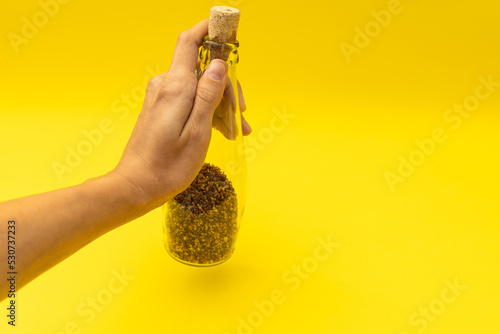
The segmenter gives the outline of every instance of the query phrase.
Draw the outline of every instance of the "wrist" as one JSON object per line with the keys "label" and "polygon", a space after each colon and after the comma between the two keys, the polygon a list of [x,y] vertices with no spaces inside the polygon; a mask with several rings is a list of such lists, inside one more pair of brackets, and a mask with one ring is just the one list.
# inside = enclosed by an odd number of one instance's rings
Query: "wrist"
{"label": "wrist", "polygon": [[103,176],[112,184],[112,188],[122,193],[123,201],[129,205],[130,209],[142,215],[162,205],[173,196],[171,191],[165,190],[165,187],[161,186],[159,181],[150,174],[146,173],[132,173],[128,172],[122,168],[118,167]]}

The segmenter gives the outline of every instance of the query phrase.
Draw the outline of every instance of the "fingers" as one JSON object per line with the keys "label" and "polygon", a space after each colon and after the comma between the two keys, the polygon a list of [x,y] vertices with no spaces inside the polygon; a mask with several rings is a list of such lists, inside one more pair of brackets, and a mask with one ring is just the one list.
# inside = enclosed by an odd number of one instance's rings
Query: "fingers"
{"label": "fingers", "polygon": [[[227,78],[226,85],[221,102],[215,110],[213,122],[213,127],[220,131],[227,139],[234,140],[238,134],[238,130],[236,128],[236,121],[234,116],[236,100],[230,78]],[[237,89],[239,97],[238,97],[240,109],[242,112],[246,110],[246,106],[241,87],[238,81]],[[250,134],[252,130],[250,126],[243,116],[241,116],[242,134],[246,136]]]}
{"label": "fingers", "polygon": [[[243,94],[240,82],[238,81],[239,104],[241,112],[245,112],[247,108]],[[249,124],[246,120],[242,114],[241,124],[242,122],[242,132],[244,136],[247,136],[251,134],[252,130],[251,126]]]}
{"label": "fingers", "polygon": [[198,50],[202,43],[202,38],[208,33],[208,21],[204,20],[179,35],[169,71],[164,74],[156,76],[149,82],[145,101],[145,105],[156,118],[159,121],[168,125],[172,133],[179,135],[182,131],[190,115],[196,91],[197,81],[195,70],[197,66],[198,58]]}
{"label": "fingers", "polygon": [[192,130],[201,132],[198,134],[210,133],[212,126],[212,122],[213,114],[222,97],[226,83],[227,73],[227,65],[224,61],[216,59],[212,61],[207,69],[198,82],[194,104],[190,115],[182,132]]}
{"label": "fingers", "polygon": [[188,74],[191,75],[196,68],[198,59],[198,50],[202,43],[202,38],[208,34],[208,19],[207,19],[200,22],[191,28],[181,33],[178,38],[171,64],[169,72],[175,72],[173,73],[180,76]]}
{"label": "fingers", "polygon": [[238,88],[239,100],[240,111],[243,112],[247,109],[241,86],[239,81],[236,83],[238,84]]}
{"label": "fingers", "polygon": [[[199,67],[198,50],[202,43],[202,39],[208,32],[208,20],[204,20],[179,35],[169,72],[159,75],[151,80],[146,96],[144,105],[151,108],[153,113],[162,115],[162,123],[168,124],[173,133],[184,134],[188,124],[190,129],[194,127],[196,131],[210,129],[214,111],[222,99],[225,87],[231,98],[225,101],[226,106],[233,110],[235,101],[230,81],[227,81],[227,64],[219,60],[212,61],[209,67],[201,77],[199,81],[196,80],[195,70]],[[239,81],[237,84],[239,105],[242,112],[246,110],[246,105]],[[242,117],[242,131],[244,135],[250,134],[251,129],[247,121]],[[229,125],[226,119],[222,117],[221,121],[225,126],[225,130],[234,121],[234,117]],[[176,110],[176,112],[165,112],[165,110]]]}
{"label": "fingers", "polygon": [[235,132],[234,127],[228,128],[225,121],[221,118],[214,116],[212,120],[212,127],[219,131],[226,139],[231,140],[235,140]]}
{"label": "fingers", "polygon": [[249,124],[246,120],[242,114],[241,118],[242,126],[242,132],[244,136],[249,136],[247,135],[251,134],[252,130],[251,126]]}
{"label": "fingers", "polygon": [[153,99],[158,89],[161,84],[165,79],[167,75],[167,72],[162,73],[158,74],[152,78],[151,79],[148,83],[146,91],[146,95],[144,101],[143,106],[147,108],[149,106]]}
{"label": "fingers", "polygon": [[226,83],[223,95],[221,102],[215,111],[215,115],[218,117],[223,118],[229,113],[233,113],[235,112],[236,102],[236,98],[233,92],[233,88],[231,83],[231,79],[229,77],[226,79]]}

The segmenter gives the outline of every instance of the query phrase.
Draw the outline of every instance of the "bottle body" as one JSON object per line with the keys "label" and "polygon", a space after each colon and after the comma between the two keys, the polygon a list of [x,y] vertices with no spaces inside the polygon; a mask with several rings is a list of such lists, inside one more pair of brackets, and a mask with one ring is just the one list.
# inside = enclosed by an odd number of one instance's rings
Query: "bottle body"
{"label": "bottle body", "polygon": [[196,266],[211,266],[225,262],[233,254],[237,235],[244,210],[246,197],[246,164],[242,134],[241,117],[236,70],[236,66],[239,60],[238,43],[219,43],[211,41],[205,36],[200,52],[200,69],[197,76],[201,76],[212,59],[223,59],[228,65],[228,78],[222,100],[214,113],[212,124],[212,136],[205,162],[200,172],[188,189],[173,198],[163,205],[163,239],[166,250],[175,259],[183,263]]}

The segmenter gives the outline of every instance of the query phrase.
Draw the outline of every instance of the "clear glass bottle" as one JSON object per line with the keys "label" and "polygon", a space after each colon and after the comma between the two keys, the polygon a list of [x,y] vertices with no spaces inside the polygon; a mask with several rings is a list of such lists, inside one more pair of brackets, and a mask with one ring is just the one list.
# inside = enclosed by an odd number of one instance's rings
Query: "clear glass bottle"
{"label": "clear glass bottle", "polygon": [[239,59],[238,51],[239,43],[222,43],[211,41],[206,35],[199,53],[200,69],[196,74],[200,77],[213,59],[223,59],[228,65],[228,77],[225,91],[221,102],[215,111],[213,119],[211,140],[204,166],[189,188],[163,205],[163,239],[166,250],[175,259],[186,264],[196,266],[212,266],[225,262],[233,254],[237,235],[244,210],[246,197],[246,164],[242,134],[241,114],[239,106],[239,98],[236,69]]}

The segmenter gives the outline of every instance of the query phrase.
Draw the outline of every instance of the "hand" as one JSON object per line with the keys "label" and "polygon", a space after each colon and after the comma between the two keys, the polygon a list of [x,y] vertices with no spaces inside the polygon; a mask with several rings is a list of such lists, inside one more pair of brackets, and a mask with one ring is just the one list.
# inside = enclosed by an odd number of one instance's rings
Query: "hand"
{"label": "hand", "polygon": [[[148,84],[145,101],[134,130],[119,163],[112,173],[119,175],[132,185],[141,200],[155,207],[159,206],[188,187],[203,165],[210,142],[214,111],[221,101],[227,83],[227,64],[221,60],[213,60],[201,78],[197,80],[196,73],[198,50],[201,45],[202,39],[208,32],[208,20],[204,20],[188,30],[182,32],[179,36],[169,71],[154,77]],[[243,134],[248,135],[252,129],[242,117]],[[238,84],[241,110],[247,109],[240,88]]]}
{"label": "hand", "polygon": [[[36,277],[100,236],[138,217],[159,206],[189,186],[201,168],[206,155],[211,137],[214,111],[221,101],[227,82],[227,64],[220,60],[214,60],[198,81],[195,71],[199,46],[208,29],[208,23],[206,19],[180,35],[177,44],[169,72],[154,77],[149,83],[143,107],[130,139],[119,163],[113,171],[75,186],[0,203],[0,221],[16,220],[23,223],[23,241],[26,246],[18,249],[19,257],[23,259],[17,266],[17,270],[22,273],[15,287],[20,288]],[[7,280],[0,280],[0,300],[6,297],[9,286]],[[251,129],[243,118],[243,134],[249,134]],[[7,240],[7,229],[0,229],[0,240]],[[0,263],[7,263],[7,252],[0,252]],[[241,110],[246,108],[240,91]],[[233,113],[226,113],[232,116],[231,122],[235,121]],[[224,112],[230,111],[221,107]]]}

